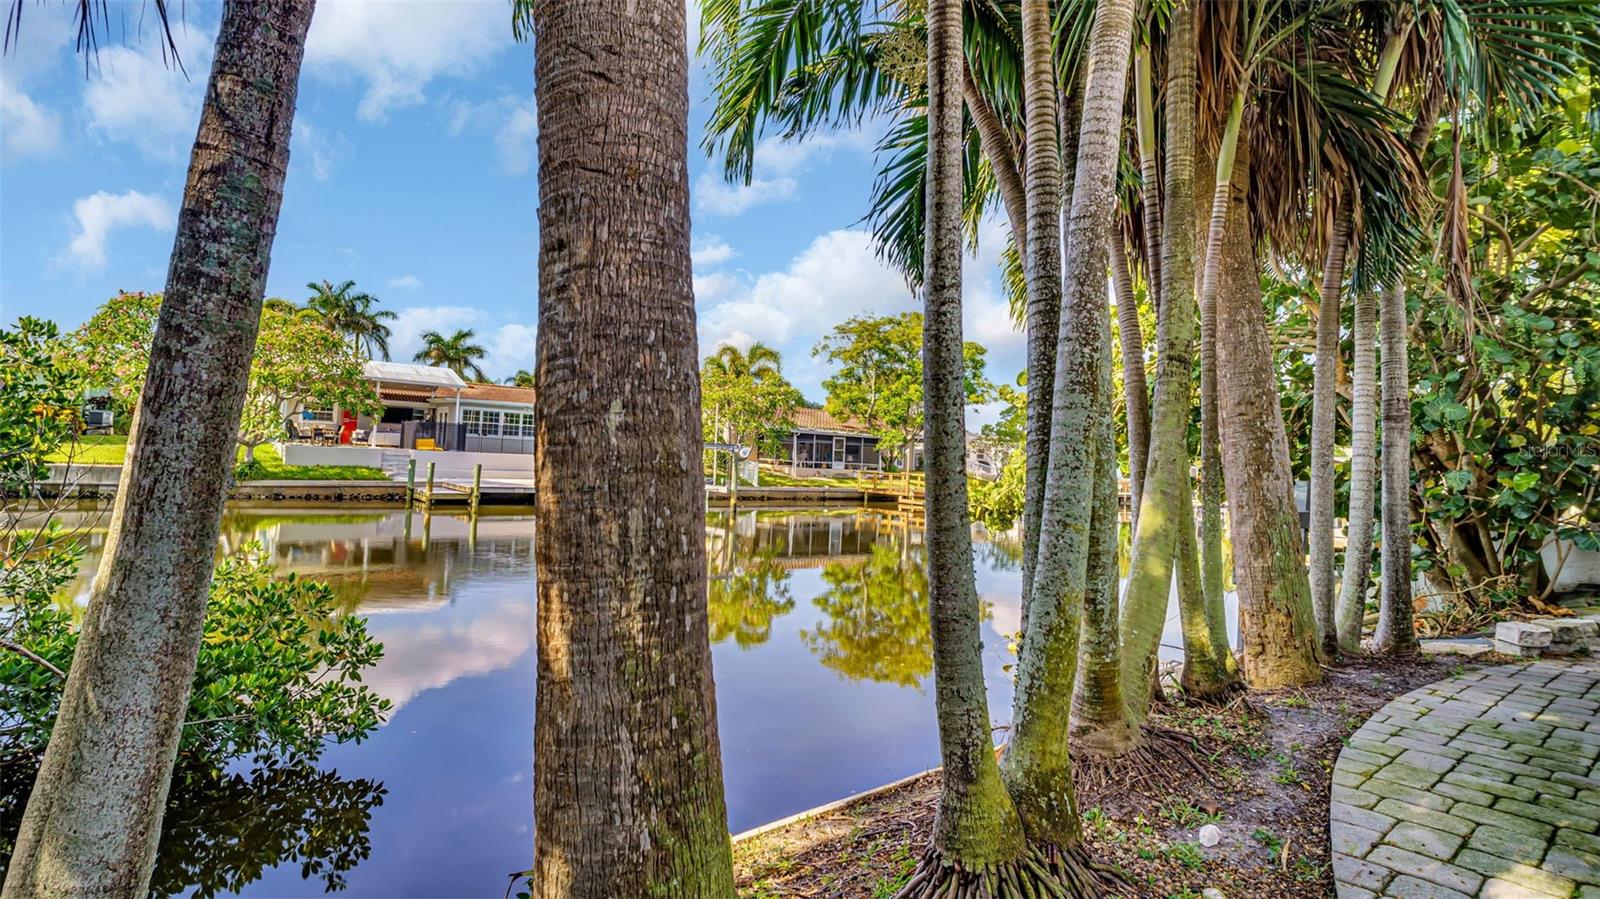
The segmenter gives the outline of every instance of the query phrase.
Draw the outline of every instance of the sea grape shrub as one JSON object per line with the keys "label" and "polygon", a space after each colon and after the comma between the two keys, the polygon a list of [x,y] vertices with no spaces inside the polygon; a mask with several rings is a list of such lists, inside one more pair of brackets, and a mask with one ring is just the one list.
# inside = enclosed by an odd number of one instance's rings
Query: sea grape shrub
{"label": "sea grape shrub", "polygon": [[47,455],[73,439],[78,423],[78,405],[82,390],[81,380],[75,373],[56,364],[62,341],[55,323],[24,316],[11,328],[0,328],[0,496],[27,498],[35,492],[36,485],[48,477]]}
{"label": "sea grape shrub", "polygon": [[[290,575],[277,576],[256,545],[220,563],[214,576],[196,673],[179,750],[179,774],[219,770],[231,760],[249,757],[257,763],[314,761],[328,742],[361,741],[383,722],[392,705],[361,682],[363,673],[381,659],[383,646],[369,635],[363,618],[337,614],[334,593],[327,584]],[[3,596],[9,640],[63,671],[69,671],[78,636],[74,611],[56,599],[76,568],[74,557],[61,553],[63,560],[23,582],[6,584]],[[41,754],[48,741],[64,683],[49,668],[19,652],[0,652],[0,758],[12,763]]]}
{"label": "sea grape shrub", "polygon": [[[1491,139],[1463,150],[1461,190],[1477,224],[1470,246],[1475,303],[1446,302],[1435,292],[1413,291],[1410,298],[1414,469],[1422,506],[1419,565],[1480,609],[1547,597],[1560,570],[1542,560],[1540,550],[1554,537],[1560,550],[1600,548],[1600,252],[1600,196],[1592,186],[1600,177],[1600,134],[1588,124],[1593,101],[1586,85],[1574,84],[1563,90],[1567,105],[1550,109],[1534,128],[1511,128],[1493,119],[1483,123]],[[1432,152],[1442,160],[1449,145],[1449,126],[1443,126]],[[1443,195],[1449,165],[1435,165]],[[1436,266],[1425,275],[1442,284],[1446,273]]]}

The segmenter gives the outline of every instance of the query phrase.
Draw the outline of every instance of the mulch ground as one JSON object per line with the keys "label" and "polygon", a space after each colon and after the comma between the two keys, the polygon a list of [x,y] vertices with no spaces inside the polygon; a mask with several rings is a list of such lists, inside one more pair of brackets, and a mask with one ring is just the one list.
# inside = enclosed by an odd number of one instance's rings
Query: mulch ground
{"label": "mulch ground", "polygon": [[[1198,899],[1203,888],[1216,888],[1228,899],[1325,897],[1334,896],[1327,829],[1331,771],[1344,738],[1390,698],[1465,670],[1459,662],[1417,658],[1401,660],[1367,660],[1328,670],[1321,684],[1297,690],[1255,694],[1220,707],[1172,703],[1155,718],[1162,726],[1192,735],[1200,747],[1200,772],[1179,761],[1153,766],[1105,786],[1091,785],[1079,790],[1087,841],[1096,858],[1120,870],[1132,887],[1124,896],[1159,899]],[[733,848],[738,887],[743,899],[787,897],[892,897],[910,873],[928,841],[938,798],[939,777],[936,771],[885,794],[741,842]],[[1214,847],[1201,846],[1197,831],[1206,824],[1218,825],[1223,837]]]}

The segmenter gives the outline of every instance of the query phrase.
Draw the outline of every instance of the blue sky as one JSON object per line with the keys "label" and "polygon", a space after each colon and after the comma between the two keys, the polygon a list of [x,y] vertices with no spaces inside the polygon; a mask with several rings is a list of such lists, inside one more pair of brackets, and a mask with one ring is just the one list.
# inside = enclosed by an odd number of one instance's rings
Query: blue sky
{"label": "blue sky", "polygon": [[[306,281],[351,279],[399,314],[392,349],[396,359],[409,359],[424,329],[474,328],[490,353],[486,372],[497,379],[533,364],[536,311],[536,139],[531,46],[512,41],[506,0],[392,3],[322,0],[313,21],[299,94],[291,163],[269,277],[267,295],[304,300]],[[110,30],[96,60],[75,53],[70,3],[25,4],[20,46],[0,62],[0,316],[38,315],[75,327],[117,289],[161,290],[221,4],[185,2],[176,37],[189,78],[165,63],[147,2],[112,2]],[[706,74],[697,60],[691,69],[691,173],[696,294],[703,354],[725,341],[742,345],[761,339],[783,351],[786,372],[810,399],[821,401],[826,367],[809,352],[827,328],[853,314],[898,312],[918,306],[898,275],[876,259],[861,219],[873,174],[878,127],[830,135],[799,145],[767,141],[760,149],[751,186],[727,185],[697,146],[709,110]],[[995,266],[1005,231],[993,220],[982,230],[978,255],[967,262],[967,337],[989,346],[993,378],[1010,380],[1021,367],[1023,340],[1006,319]]]}

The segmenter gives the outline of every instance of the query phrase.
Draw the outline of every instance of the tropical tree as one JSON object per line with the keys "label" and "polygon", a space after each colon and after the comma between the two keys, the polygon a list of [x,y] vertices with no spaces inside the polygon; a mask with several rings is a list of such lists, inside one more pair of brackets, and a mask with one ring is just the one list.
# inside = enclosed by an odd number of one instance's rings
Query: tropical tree
{"label": "tropical tree", "polygon": [[434,366],[447,368],[464,378],[471,376],[471,380],[482,382],[487,380],[478,362],[487,356],[487,350],[481,345],[473,342],[476,332],[472,329],[458,329],[447,337],[435,330],[425,331],[421,336],[423,348],[413,355],[413,360]]}
{"label": "tropical tree", "polygon": [[107,389],[117,409],[129,413],[135,408],[145,380],[162,299],[161,293],[120,291],[99,307],[91,318],[72,333],[61,355],[62,365],[81,374],[87,387]]}
{"label": "tropical tree", "polygon": [[[822,383],[827,392],[826,407],[830,413],[842,419],[857,418],[879,438],[879,449],[887,455],[902,451],[908,456],[924,429],[923,367],[924,313],[910,312],[892,316],[855,316],[835,326],[815,347],[812,353],[838,366],[833,374]],[[968,341],[962,344],[963,373],[961,385],[965,404],[984,403],[993,388],[985,377],[986,349],[979,344]]]}
{"label": "tropical tree", "polygon": [[[180,213],[168,278],[107,541],[55,725],[24,816],[5,881],[4,896],[144,895],[149,888],[166,796],[196,664],[225,496],[285,178],[299,71],[313,8],[312,0],[272,0],[224,6]],[[93,32],[91,8],[81,6],[80,27]]]}
{"label": "tropical tree", "polygon": [[761,450],[774,451],[782,435],[792,430],[793,413],[803,402],[802,394],[782,376],[780,353],[758,341],[745,351],[729,345],[720,346],[702,365],[700,374],[701,392],[705,418],[703,431],[708,441],[741,443]]}
{"label": "tropical tree", "polygon": [[313,293],[306,303],[305,308],[319,315],[330,329],[349,340],[353,349],[370,359],[377,350],[385,360],[389,359],[388,339],[392,336],[391,329],[384,323],[398,318],[394,311],[377,309],[377,299],[368,293],[356,291],[354,280],[346,280],[337,285],[327,280],[306,284]]}
{"label": "tropical tree", "polygon": [[363,377],[362,359],[348,343],[316,321],[270,309],[263,312],[238,436],[246,464],[252,462],[258,445],[283,436],[286,410],[301,408],[340,408],[353,413],[374,412],[380,405],[373,383]]}
{"label": "tropical tree", "polygon": [[539,116],[540,299],[536,373],[540,391],[536,560],[539,600],[532,893],[542,899],[654,896],[666,899],[732,899],[733,885],[707,621],[704,486],[697,464],[702,444],[687,182],[688,68],[684,3],[638,3],[631,0],[524,0],[516,5],[516,31],[534,36],[536,100]]}
{"label": "tropical tree", "polygon": [[[993,752],[982,662],[979,605],[974,576],[965,457],[966,370],[961,321],[962,212],[962,12],[960,0],[930,0],[927,9],[927,110],[928,132],[922,355],[922,406],[926,418],[925,447],[929,607],[935,672],[935,703],[944,773],[931,845],[900,897],[931,897],[989,888],[990,871],[1003,867],[1016,879],[1028,845],[1020,816],[1005,786]],[[875,374],[867,381],[870,395],[878,385]]]}
{"label": "tropical tree", "polygon": [[534,374],[524,369],[519,369],[517,372],[505,379],[505,383],[512,386],[531,388],[536,386],[536,378]]}

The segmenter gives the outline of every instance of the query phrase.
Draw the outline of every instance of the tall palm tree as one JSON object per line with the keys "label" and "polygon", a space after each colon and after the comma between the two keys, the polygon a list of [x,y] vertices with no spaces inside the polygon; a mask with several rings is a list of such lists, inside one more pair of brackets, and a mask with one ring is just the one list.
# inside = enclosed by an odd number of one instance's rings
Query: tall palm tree
{"label": "tall palm tree", "polygon": [[719,346],[716,352],[706,360],[706,366],[735,378],[747,377],[758,382],[781,375],[782,358],[780,352],[761,342],[755,342],[746,351],[740,351],[737,347],[726,344]]}
{"label": "tall palm tree", "polygon": [[[149,889],[165,804],[196,664],[220,525],[256,337],[288,160],[299,73],[313,0],[266,0],[224,5],[188,173],[162,306],[101,564],[55,723],[8,865],[3,896],[143,896]],[[90,4],[82,4],[80,24],[93,30]]]}
{"label": "tall palm tree", "polygon": [[487,380],[478,362],[487,356],[487,350],[480,345],[472,342],[476,332],[471,329],[458,329],[448,337],[436,331],[430,330],[422,333],[423,348],[413,355],[413,361],[426,363],[433,366],[447,368],[464,378],[471,376],[471,380],[482,382]]}
{"label": "tall palm tree", "polygon": [[536,386],[536,377],[533,373],[520,368],[517,372],[505,379],[505,383],[512,386],[531,388]]}
{"label": "tall palm tree", "polygon": [[[1031,592],[1026,598],[1027,620],[1019,661],[1012,734],[1002,769],[1031,839],[1073,852],[1081,843],[1064,734],[1069,717],[1079,642],[1079,618],[1087,601],[1115,602],[1115,579],[1109,597],[1090,594],[1104,587],[1102,571],[1092,571],[1094,559],[1104,559],[1101,541],[1115,538],[1115,511],[1103,508],[1107,492],[1096,481],[1114,476],[1114,447],[1104,444],[1105,432],[1096,427],[1097,417],[1109,418],[1109,320],[1105,298],[1108,239],[1117,205],[1116,182],[1135,5],[1134,0],[1105,0],[1096,6],[1089,44],[1062,281],[1063,291],[1052,400],[1051,437]],[[1056,129],[1056,123],[1030,120],[1030,128]],[[1035,71],[1028,72],[1031,95]],[[1034,14],[1048,16],[1047,7]]]}
{"label": "tall palm tree", "polygon": [[965,464],[964,373],[961,309],[962,225],[962,17],[960,0],[932,0],[928,6],[928,129],[923,350],[930,608],[936,678],[935,697],[945,775],[932,843],[904,896],[935,896],[960,888],[953,880],[977,884],[978,876],[962,873],[997,865],[1018,866],[1026,847],[1021,820],[1005,788],[992,749],[981,655],[971,650],[981,642],[979,604],[974,580]]}
{"label": "tall palm tree", "polygon": [[346,280],[337,285],[327,280],[307,283],[312,294],[305,307],[319,314],[329,328],[349,339],[353,349],[367,358],[372,358],[374,350],[380,351],[385,360],[389,359],[388,339],[392,336],[391,330],[384,322],[396,319],[394,311],[377,309],[377,299],[368,293],[356,291],[354,280]]}
{"label": "tall palm tree", "polygon": [[704,483],[697,463],[702,447],[687,173],[688,68],[684,3],[628,0],[518,0],[515,23],[533,28],[539,136],[539,316],[536,374],[542,395],[537,425],[537,663],[533,893],[541,899],[732,899],[734,893],[708,630]]}

